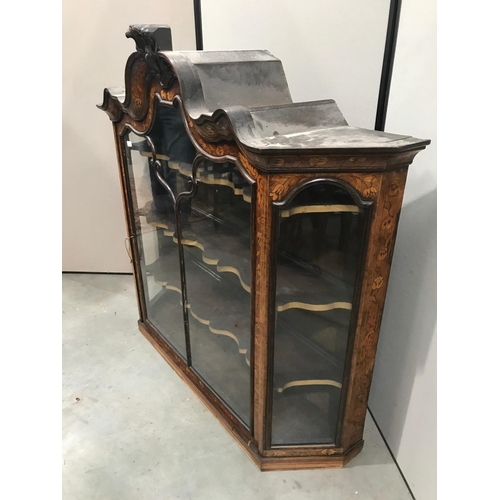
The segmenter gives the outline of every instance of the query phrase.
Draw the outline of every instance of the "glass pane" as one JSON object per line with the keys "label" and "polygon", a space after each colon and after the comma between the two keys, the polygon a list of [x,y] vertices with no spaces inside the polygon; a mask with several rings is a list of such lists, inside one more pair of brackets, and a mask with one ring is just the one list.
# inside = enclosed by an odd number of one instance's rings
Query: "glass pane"
{"label": "glass pane", "polygon": [[251,308],[250,235],[251,213],[251,188],[241,175],[235,165],[230,163],[218,164],[206,160],[197,167],[197,191],[195,196],[182,202],[180,208],[180,216],[185,260],[191,346],[192,366],[248,427],[250,422],[250,367]]}
{"label": "glass pane", "polygon": [[276,311],[272,421],[272,445],[334,444],[338,420],[342,383],[358,258],[361,252],[365,214],[356,204],[349,193],[335,185],[326,183],[307,188],[297,194],[290,204],[279,211],[279,231],[277,256]]}
{"label": "glass pane", "polygon": [[[251,188],[233,163],[218,164],[203,160],[196,165],[197,190],[194,196],[180,198],[178,216],[181,225],[191,352],[191,366],[199,375],[248,427],[250,422],[250,339],[251,333],[250,256]],[[162,301],[154,315],[148,310],[148,317],[178,350],[185,356],[185,347],[181,295],[180,268],[178,250],[179,240],[175,223],[175,207],[169,192],[154,178],[154,172],[142,164],[143,175],[151,185],[149,199],[136,204],[144,207],[145,222],[163,237],[155,257],[145,268],[154,285],[161,287],[168,304]],[[188,180],[193,171],[193,162],[196,152],[185,130],[179,109],[160,105],[153,129],[149,135],[154,144],[157,158],[161,163],[161,176],[170,187],[175,198],[181,193],[190,191],[191,186]],[[132,153],[144,161],[152,156],[146,142],[138,137],[138,145],[132,141]]]}
{"label": "glass pane", "polygon": [[[130,131],[124,138],[128,167],[128,177],[135,223],[135,232],[139,249],[141,271],[145,293],[147,319],[155,326],[160,333],[177,351],[186,360],[186,350],[182,305],[178,248],[172,237],[174,233],[174,206],[172,198],[166,189],[161,185],[156,177],[152,159],[152,152],[146,140]],[[159,152],[163,171],[167,168],[166,157]]]}

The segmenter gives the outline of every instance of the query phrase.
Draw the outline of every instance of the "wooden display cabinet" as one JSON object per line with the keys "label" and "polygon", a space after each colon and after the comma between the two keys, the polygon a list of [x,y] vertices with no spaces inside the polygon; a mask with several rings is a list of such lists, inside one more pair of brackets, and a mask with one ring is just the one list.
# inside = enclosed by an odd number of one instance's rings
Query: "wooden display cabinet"
{"label": "wooden display cabinet", "polygon": [[113,123],[139,310],[139,328],[182,379],[192,388],[262,470],[341,467],[361,451],[363,444],[363,429],[387,284],[408,166],[429,141],[349,126],[333,100],[293,104],[281,62],[266,51],[172,52],[170,30],[167,26],[141,25],[131,27],[126,35],[136,41],[136,51],[129,57],[125,71],[125,89],[105,88],[102,106]]}

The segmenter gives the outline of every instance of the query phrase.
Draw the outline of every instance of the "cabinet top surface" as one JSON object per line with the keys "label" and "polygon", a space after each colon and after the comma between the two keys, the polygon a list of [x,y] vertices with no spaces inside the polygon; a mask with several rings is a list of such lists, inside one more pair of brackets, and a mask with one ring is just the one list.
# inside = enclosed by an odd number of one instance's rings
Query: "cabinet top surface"
{"label": "cabinet top surface", "polygon": [[242,51],[162,51],[161,56],[166,60],[178,77],[185,108],[191,119],[196,122],[228,120],[238,141],[250,150],[282,153],[318,150],[351,151],[355,149],[366,151],[382,152],[421,148],[430,142],[405,135],[399,135],[354,127],[348,124],[334,100],[328,100],[300,103],[293,103],[281,61],[265,50],[247,50]]}
{"label": "cabinet top surface", "polygon": [[[431,141],[411,137],[350,126],[334,100],[293,103],[281,61],[265,50],[205,51],[182,51],[162,50],[165,46],[156,42],[151,32],[138,25],[130,29],[127,35],[135,39],[138,52],[157,73],[164,89],[178,80],[181,102],[188,119],[192,121],[208,141],[234,140],[242,147],[254,153],[267,155],[280,154],[381,154],[423,149]],[[108,89],[110,96],[120,103],[126,114],[127,99],[122,90]],[[126,82],[126,93],[130,93],[131,82]]]}

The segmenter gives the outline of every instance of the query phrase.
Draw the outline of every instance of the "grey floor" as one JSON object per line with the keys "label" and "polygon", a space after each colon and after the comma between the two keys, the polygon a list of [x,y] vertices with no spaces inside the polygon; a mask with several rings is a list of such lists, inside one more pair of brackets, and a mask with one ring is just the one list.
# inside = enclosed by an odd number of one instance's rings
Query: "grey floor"
{"label": "grey floor", "polygon": [[63,278],[63,499],[68,500],[104,499],[108,500],[191,499],[209,500],[246,499],[272,500],[321,499],[335,500],[366,499],[393,500],[407,499],[411,497],[372,420],[368,415],[364,450],[344,469],[275,472],[261,473],[232,438],[140,333],[137,329],[137,308],[132,276],[67,274]]}

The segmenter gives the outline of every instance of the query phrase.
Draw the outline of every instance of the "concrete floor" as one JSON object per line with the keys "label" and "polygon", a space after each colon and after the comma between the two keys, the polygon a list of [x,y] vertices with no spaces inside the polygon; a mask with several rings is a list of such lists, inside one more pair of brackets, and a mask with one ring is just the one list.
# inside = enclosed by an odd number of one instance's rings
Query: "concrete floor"
{"label": "concrete floor", "polygon": [[258,499],[398,500],[412,498],[369,415],[367,420],[364,450],[344,469],[274,472],[261,473],[232,438],[140,333],[136,323],[138,315],[132,276],[65,274],[63,278],[63,499],[68,500],[139,500],[162,499],[237,500]]}

